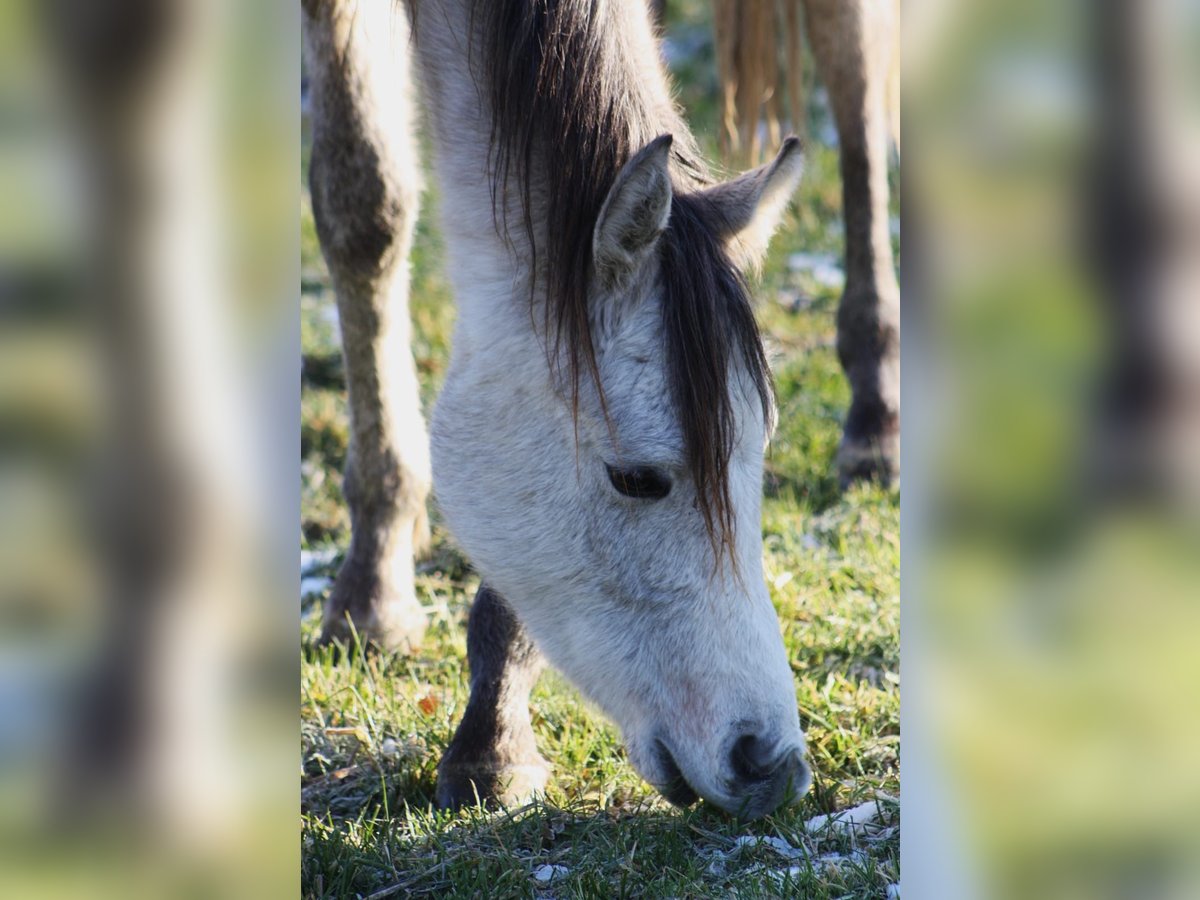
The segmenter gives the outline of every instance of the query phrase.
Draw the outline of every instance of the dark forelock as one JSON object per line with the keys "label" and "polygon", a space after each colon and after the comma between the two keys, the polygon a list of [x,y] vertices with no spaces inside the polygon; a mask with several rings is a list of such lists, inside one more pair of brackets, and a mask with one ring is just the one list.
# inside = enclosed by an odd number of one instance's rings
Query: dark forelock
{"label": "dark forelock", "polygon": [[[588,310],[594,228],[601,208],[622,166],[647,140],[666,130],[682,131],[681,119],[661,122],[662,112],[645,108],[636,82],[639,72],[612,38],[627,11],[606,0],[474,0],[472,22],[483,43],[476,71],[491,106],[494,161],[493,206],[502,233],[509,234],[504,201],[511,180],[521,187],[522,226],[534,255],[534,272],[542,260],[547,301],[542,311],[550,364],[566,374],[576,415],[581,377],[591,377],[604,404]],[[737,434],[729,377],[737,364],[745,371],[767,418],[772,403],[770,374],[744,280],[725,252],[721,214],[698,189],[710,180],[690,135],[676,133],[671,160],[675,192],[668,227],[659,242],[665,362],[701,513],[718,558],[731,546],[734,526],[729,487],[729,463]],[[533,167],[545,193],[543,230],[534,229]]]}

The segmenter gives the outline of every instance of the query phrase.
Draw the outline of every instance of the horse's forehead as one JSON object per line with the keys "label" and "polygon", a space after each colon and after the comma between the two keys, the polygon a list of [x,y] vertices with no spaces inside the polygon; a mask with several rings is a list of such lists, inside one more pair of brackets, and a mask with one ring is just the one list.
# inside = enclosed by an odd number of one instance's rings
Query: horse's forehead
{"label": "horse's forehead", "polygon": [[[685,457],[685,439],[663,352],[658,345],[631,339],[615,349],[603,370],[606,398],[614,436],[624,451],[646,462],[681,460]],[[731,411],[738,423],[734,430],[735,444],[745,443],[751,453],[761,454],[765,433],[757,398],[747,388],[739,373],[732,372],[726,386],[735,393],[731,400]]]}
{"label": "horse's forehead", "polygon": [[665,341],[663,332],[662,291],[658,287],[656,278],[644,277],[637,280],[618,296],[605,299],[609,308],[605,317],[601,366],[608,390],[610,382],[617,392],[655,393],[665,390],[669,380]]}
{"label": "horse's forehead", "polygon": [[[666,297],[658,268],[648,265],[618,296],[605,298],[609,306],[602,317],[602,351],[598,361],[614,437],[625,451],[648,461],[685,457],[685,440],[672,385],[673,380],[663,326]],[[738,424],[734,431],[735,444],[749,438],[755,452],[761,453],[762,442],[752,437],[762,424],[758,398],[754,391],[747,391],[743,371],[729,372],[725,385],[732,393],[730,410]]]}
{"label": "horse's forehead", "polygon": [[657,266],[648,265],[616,294],[603,298],[605,325],[618,351],[640,347],[662,346],[663,305],[665,296]]}
{"label": "horse's forehead", "polygon": [[631,447],[654,448],[660,456],[669,451],[682,454],[683,444],[682,431],[670,387],[670,382],[661,350],[641,340],[629,342],[616,353],[605,373],[606,393],[613,425],[622,444]]}

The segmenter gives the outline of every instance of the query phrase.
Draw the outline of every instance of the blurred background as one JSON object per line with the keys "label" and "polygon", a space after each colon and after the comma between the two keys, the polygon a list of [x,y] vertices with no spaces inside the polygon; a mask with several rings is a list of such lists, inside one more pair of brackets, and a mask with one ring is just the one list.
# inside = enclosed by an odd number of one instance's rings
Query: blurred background
{"label": "blurred background", "polygon": [[295,892],[295,554],[298,343],[295,173],[298,167],[299,14],[291,2],[252,3],[175,0],[54,0],[0,5],[0,870],[5,896],[174,896],[183,893],[266,896]]}
{"label": "blurred background", "polygon": [[[1191,0],[907,1],[904,10],[904,369],[902,629],[904,815],[901,882],[909,897],[1196,897],[1200,892],[1198,736],[1200,580],[1200,371],[1200,5]],[[255,4],[190,0],[15,0],[0,7],[0,866],[9,896],[197,893],[271,895],[296,892],[296,570],[298,325],[299,9],[281,0]]]}
{"label": "blurred background", "polygon": [[1200,76],[1200,4],[1187,1],[909,3],[904,12],[904,172],[908,249],[903,277],[904,343],[902,642],[905,823],[902,836],[905,885],[941,885],[909,896],[1053,897],[1188,897],[1200,895],[1197,750],[1200,733],[1200,656],[1195,651],[1200,612]]}

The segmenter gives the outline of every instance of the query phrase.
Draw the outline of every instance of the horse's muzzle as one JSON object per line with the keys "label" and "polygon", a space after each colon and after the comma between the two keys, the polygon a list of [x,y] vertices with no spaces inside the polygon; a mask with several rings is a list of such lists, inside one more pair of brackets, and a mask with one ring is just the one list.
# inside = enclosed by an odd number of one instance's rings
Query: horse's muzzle
{"label": "horse's muzzle", "polygon": [[777,742],[767,741],[752,733],[743,733],[734,738],[726,755],[726,766],[718,780],[721,785],[720,792],[705,791],[696,783],[688,781],[668,746],[661,739],[656,745],[660,770],[666,775],[665,780],[655,786],[668,801],[678,806],[689,806],[701,797],[729,813],[746,820],[759,818],[770,813],[782,805],[797,801],[808,789],[811,783],[811,774],[802,745],[791,745],[779,750]]}
{"label": "horse's muzzle", "polygon": [[734,738],[728,757],[730,776],[727,782],[731,803],[718,803],[729,812],[745,819],[754,819],[770,813],[782,805],[797,801],[808,789],[811,783],[811,772],[807,764],[803,746],[790,746],[780,750],[775,742],[767,742],[753,732]]}

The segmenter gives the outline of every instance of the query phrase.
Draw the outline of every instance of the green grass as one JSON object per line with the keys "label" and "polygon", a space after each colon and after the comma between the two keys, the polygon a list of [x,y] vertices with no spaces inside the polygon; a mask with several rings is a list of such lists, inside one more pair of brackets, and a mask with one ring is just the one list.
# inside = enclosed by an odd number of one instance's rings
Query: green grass
{"label": "green grass", "polygon": [[[302,627],[301,736],[303,891],[310,897],[342,897],[393,889],[391,896],[480,897],[882,897],[899,873],[898,804],[882,802],[883,833],[872,838],[851,838],[831,829],[809,835],[805,820],[899,790],[899,506],[896,494],[865,486],[839,496],[831,465],[849,395],[834,353],[836,293],[788,272],[787,255],[800,250],[837,252],[840,247],[840,191],[834,152],[810,144],[807,174],[793,213],[777,237],[757,291],[778,391],[780,424],[767,457],[763,525],[766,578],[782,624],[815,773],[814,788],[798,806],[746,826],[705,805],[681,812],[662,801],[628,766],[616,731],[553,671],[542,677],[530,704],[540,749],[555,768],[547,795],[538,805],[505,814],[470,809],[452,815],[432,810],[436,766],[466,703],[465,619],[478,579],[434,515],[434,548],[418,568],[417,595],[431,611],[431,626],[420,655],[339,656],[313,647],[323,596],[309,598]],[[302,206],[302,336],[305,370],[302,404],[302,548],[344,550],[349,534],[340,488],[347,441],[346,407],[328,285],[307,206]],[[413,259],[414,346],[427,410],[444,375],[454,307],[442,270],[442,240],[429,225],[437,199],[426,196]],[[729,854],[736,837],[746,835],[774,835],[810,851],[809,860],[787,860],[763,846]],[[537,883],[532,872],[545,863],[566,866],[566,873],[549,884]],[[827,865],[816,860],[840,852],[848,861]]]}

